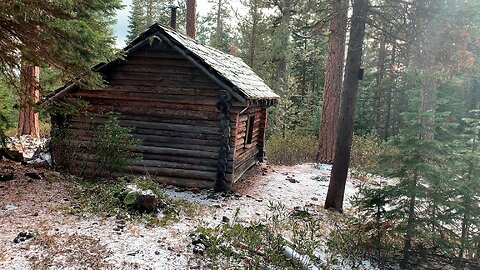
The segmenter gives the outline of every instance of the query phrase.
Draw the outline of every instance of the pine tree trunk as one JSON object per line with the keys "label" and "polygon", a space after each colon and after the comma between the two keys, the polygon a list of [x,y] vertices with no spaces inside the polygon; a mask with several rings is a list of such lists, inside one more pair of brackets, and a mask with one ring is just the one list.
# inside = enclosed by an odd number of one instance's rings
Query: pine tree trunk
{"label": "pine tree trunk", "polygon": [[217,21],[216,34],[217,42],[220,44],[222,34],[223,30],[222,27],[221,12],[222,4],[222,0],[218,0],[217,11]]}
{"label": "pine tree trunk", "polygon": [[414,229],[416,220],[415,213],[416,196],[416,192],[418,181],[418,172],[415,172],[412,180],[410,186],[410,194],[408,212],[407,226],[405,235],[403,251],[403,258],[400,265],[403,269],[406,269],[410,260],[412,247],[412,237],[414,233]]}
{"label": "pine tree trunk", "polygon": [[333,18],[330,25],[330,34],[328,46],[328,56],[326,66],[322,113],[320,125],[317,158],[317,162],[332,164],[334,159],[335,147],[336,130],[338,114],[340,106],[340,100],[342,89],[345,48],[346,34],[348,14],[348,0],[331,0]]}
{"label": "pine tree trunk", "polygon": [[[280,82],[281,91],[281,95],[285,95],[288,89],[287,61],[287,53],[280,53],[280,59],[278,59],[277,68],[277,77]],[[290,7],[287,2],[287,6],[283,8],[282,23],[282,39],[283,39],[281,43],[284,44],[284,50],[288,50],[288,46],[290,35],[290,30],[289,32],[290,25],[291,13],[292,11]]]}
{"label": "pine tree trunk", "polygon": [[392,91],[393,91],[396,84],[396,73],[395,75],[394,65],[396,65],[396,44],[393,44],[392,47],[391,68],[390,75],[393,81],[392,86],[388,88],[387,93],[386,101],[387,105],[385,119],[383,134],[383,138],[386,142],[390,134],[389,133],[391,117],[392,103]]}
{"label": "pine tree trunk", "polygon": [[348,49],[343,90],[339,117],[336,131],[337,137],[335,145],[335,155],[327,196],[325,203],[325,208],[334,210],[339,212],[343,211],[343,202],[346,182],[348,171],[353,133],[355,107],[363,49],[363,44],[365,33],[365,25],[367,17],[369,2],[368,0],[354,0],[353,5],[352,23],[350,33],[350,37]]}
{"label": "pine tree trunk", "polygon": [[40,137],[39,124],[39,117],[38,113],[33,106],[39,101],[39,86],[38,82],[39,68],[34,66],[22,65],[21,72],[21,91],[19,99],[19,119],[17,132],[17,136],[25,135],[29,135],[35,137]]}
{"label": "pine tree trunk", "polygon": [[186,29],[187,35],[193,39],[196,39],[196,0],[187,0],[186,3]]}
{"label": "pine tree trunk", "polygon": [[258,20],[259,13],[258,9],[258,5],[257,1],[253,1],[252,10],[253,8],[252,19],[252,24],[250,45],[249,52],[248,63],[251,68],[254,68],[255,52],[257,36]]}
{"label": "pine tree trunk", "polygon": [[374,124],[375,130],[379,133],[380,125],[380,118],[381,114],[380,110],[381,100],[381,86],[383,79],[385,66],[386,46],[385,38],[386,37],[382,36],[380,42],[378,54],[377,66],[377,70],[375,78],[375,86],[373,98],[373,104]]}

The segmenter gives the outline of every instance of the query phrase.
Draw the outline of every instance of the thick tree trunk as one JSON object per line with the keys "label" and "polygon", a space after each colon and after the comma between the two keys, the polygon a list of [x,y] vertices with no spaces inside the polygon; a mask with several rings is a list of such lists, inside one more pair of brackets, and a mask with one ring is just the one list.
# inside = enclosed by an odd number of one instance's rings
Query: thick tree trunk
{"label": "thick tree trunk", "polygon": [[40,137],[39,124],[39,118],[38,113],[33,106],[39,101],[39,68],[35,66],[23,65],[21,69],[21,91],[19,99],[19,119],[17,132],[17,136],[25,135],[29,135],[35,137]]}
{"label": "thick tree trunk", "polygon": [[196,0],[187,0],[186,3],[186,29],[187,35],[193,39],[196,39]]}
{"label": "thick tree trunk", "polygon": [[348,49],[343,90],[340,111],[336,132],[337,135],[334,161],[327,196],[325,203],[325,208],[335,210],[340,212],[343,211],[343,202],[346,182],[350,158],[350,154],[353,132],[355,106],[358,87],[359,77],[365,32],[365,24],[368,12],[369,0],[354,0],[353,5],[352,24],[350,32],[350,37]]}
{"label": "thick tree trunk", "polygon": [[325,76],[325,81],[323,97],[323,104],[318,144],[317,161],[323,163],[332,164],[334,159],[337,119],[340,106],[340,100],[342,89],[344,61],[346,34],[348,14],[348,0],[331,0],[332,10],[332,20],[330,26],[330,34],[328,46],[328,55]]}

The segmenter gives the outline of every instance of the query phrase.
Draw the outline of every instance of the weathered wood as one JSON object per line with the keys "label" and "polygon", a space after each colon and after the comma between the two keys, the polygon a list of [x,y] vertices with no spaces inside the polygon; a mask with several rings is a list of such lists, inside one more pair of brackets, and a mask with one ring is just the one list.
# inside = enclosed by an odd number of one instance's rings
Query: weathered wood
{"label": "weathered wood", "polygon": [[126,72],[145,73],[166,74],[170,74],[174,75],[178,74],[182,75],[186,75],[203,76],[203,74],[200,70],[195,67],[191,66],[178,66],[156,65],[152,65],[148,64],[142,65],[133,65],[128,62],[124,65],[120,65],[113,70],[116,72]]}
{"label": "weathered wood", "polygon": [[143,159],[153,160],[166,161],[179,162],[191,164],[195,165],[199,165],[215,167],[217,164],[217,160],[215,159],[199,158],[195,157],[173,156],[175,155],[166,155],[147,153],[143,153]]}
{"label": "weathered wood", "polygon": [[247,159],[258,154],[258,150],[259,151],[257,147],[253,147],[249,149],[235,157],[236,161],[237,159],[239,164],[242,160]]}
{"label": "weathered wood", "polygon": [[[195,126],[204,127],[214,127],[219,128],[220,126],[218,120],[211,120],[189,119],[179,119],[168,117],[156,116],[134,115],[128,115],[122,114],[117,117],[121,120],[132,120],[148,122],[153,122],[167,124],[179,124]],[[68,118],[72,121],[81,122],[89,122],[91,118],[108,119],[109,116],[105,114],[98,114],[88,113],[86,114],[81,114]]]}
{"label": "weathered wood", "polygon": [[219,115],[215,112],[207,112],[188,110],[161,109],[155,108],[151,108],[139,106],[131,106],[127,107],[123,106],[110,106],[94,105],[90,105],[82,109],[91,112],[97,112],[101,111],[108,112],[117,112],[122,114],[126,114],[138,116],[143,116],[143,115],[155,117],[156,116],[166,118],[164,117],[169,117],[179,119],[190,119],[213,120],[217,120]]}
{"label": "weathered wood", "polygon": [[145,159],[143,160],[134,162],[133,166],[137,166],[154,167],[160,168],[181,169],[186,170],[207,171],[216,172],[216,167],[214,166],[206,166],[186,163],[155,160],[151,160]]}
{"label": "weathered wood", "polygon": [[152,97],[158,95],[178,95],[201,96],[206,96],[214,98],[217,95],[218,89],[193,87],[184,87],[176,86],[178,87],[166,86],[146,86],[124,85],[119,85],[111,86],[111,85],[103,88],[97,89],[85,90],[87,89],[78,90],[78,92],[83,91],[91,91],[93,92],[106,90],[121,93],[136,92],[150,94]]}
{"label": "weathered wood", "polygon": [[216,89],[218,89],[218,86],[207,82],[192,81],[186,80],[188,81],[181,81],[188,78],[170,78],[172,77],[157,78],[157,80],[151,81],[145,79],[143,80],[140,78],[127,79],[127,78],[118,77],[113,79],[109,83],[109,85],[115,87],[119,85],[130,86],[158,87],[172,87],[173,84],[178,87],[191,88]]}
{"label": "weathered wood", "polygon": [[[138,129],[146,129],[159,130],[181,132],[198,134],[215,135],[220,135],[220,130],[216,127],[207,127],[186,125],[178,124],[151,122],[146,122],[131,120],[118,120],[122,126]],[[105,123],[105,119],[96,118],[92,118],[84,122],[76,119],[69,122],[72,127],[88,129],[92,127],[101,125]]]}
{"label": "weathered wood", "polygon": [[88,97],[85,97],[84,100],[93,104],[99,105],[116,106],[140,107],[147,108],[165,109],[184,110],[200,111],[205,112],[205,111],[214,112],[216,111],[216,106],[201,105],[189,104],[175,103],[171,103],[156,101],[146,101],[124,100],[120,100],[105,98],[96,97],[92,98]]}
{"label": "weathered wood", "polygon": [[187,84],[187,85],[192,84],[194,85],[198,83],[203,84],[208,84],[213,87],[217,85],[214,82],[208,78],[199,74],[198,75],[192,74],[164,74],[152,72],[123,72],[117,71],[110,75],[111,81],[116,81],[117,79],[128,80],[147,80],[151,83],[163,82],[176,83],[180,86]]}
{"label": "weathered wood", "polygon": [[158,176],[172,177],[185,178],[189,178],[195,182],[196,179],[203,180],[215,181],[216,177],[216,172],[211,172],[194,170],[176,169],[167,168],[163,168],[144,166],[131,166],[128,170],[135,173],[148,173],[149,175]]}
{"label": "weathered wood", "polygon": [[121,92],[114,90],[110,90],[107,89],[103,90],[93,90],[89,91],[85,90],[79,91],[73,94],[73,96],[80,97],[87,99],[106,99],[134,101],[158,102],[171,103],[188,104],[192,104],[215,105],[216,101],[210,97],[206,96],[204,97],[200,96],[178,95],[168,95],[164,94],[160,96],[149,93],[129,91]]}
{"label": "weathered wood", "polygon": [[255,165],[257,161],[257,157],[253,156],[241,165],[236,168],[235,171],[234,178],[234,182],[238,181],[240,179],[244,176],[245,172],[247,171]]}
{"label": "weathered wood", "polygon": [[204,140],[200,139],[186,138],[167,136],[144,135],[142,134],[135,134],[132,136],[139,139],[144,142],[150,142],[148,141],[157,142],[169,143],[173,145],[176,144],[183,144],[192,145],[200,147],[207,146],[213,146],[217,147],[220,146],[220,142],[217,140]]}
{"label": "weathered wood", "polygon": [[192,68],[196,68],[195,65],[188,61],[184,61],[172,58],[168,59],[162,59],[162,61],[152,61],[152,59],[147,56],[132,56],[127,58],[128,60],[129,61],[124,61],[122,64],[126,65],[128,62],[128,65],[136,65],[141,66],[158,67],[156,66],[165,67],[179,67]]}
{"label": "weathered wood", "polygon": [[205,158],[218,159],[218,153],[207,152],[205,151],[192,150],[176,149],[163,147],[143,146],[135,146],[134,151],[141,153],[151,153],[165,155],[174,155],[183,156],[196,157]]}
{"label": "weathered wood", "polygon": [[147,146],[162,147],[178,149],[191,150],[196,150],[210,152],[217,153],[220,149],[220,147],[215,147],[202,145],[188,144],[181,144],[163,143],[152,141],[145,140],[141,142],[143,146]]}

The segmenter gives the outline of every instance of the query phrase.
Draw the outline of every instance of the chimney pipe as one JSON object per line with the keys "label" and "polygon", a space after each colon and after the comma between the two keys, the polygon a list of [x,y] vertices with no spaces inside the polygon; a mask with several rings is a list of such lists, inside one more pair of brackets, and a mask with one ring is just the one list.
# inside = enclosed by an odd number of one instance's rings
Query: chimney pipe
{"label": "chimney pipe", "polygon": [[187,0],[186,3],[186,25],[187,35],[193,39],[196,39],[196,0]]}
{"label": "chimney pipe", "polygon": [[170,6],[171,11],[170,18],[170,27],[175,31],[177,31],[177,6]]}

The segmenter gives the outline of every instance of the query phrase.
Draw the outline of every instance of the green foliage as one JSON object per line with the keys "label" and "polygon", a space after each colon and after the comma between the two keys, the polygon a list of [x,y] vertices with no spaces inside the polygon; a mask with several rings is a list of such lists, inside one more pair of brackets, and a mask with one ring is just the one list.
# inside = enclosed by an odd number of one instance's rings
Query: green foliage
{"label": "green foliage", "polygon": [[118,114],[109,113],[107,121],[102,125],[99,126],[95,131],[96,136],[90,141],[88,148],[91,154],[92,160],[95,163],[93,172],[97,174],[97,176],[111,176],[115,173],[121,172],[124,169],[133,164],[134,160],[140,157],[132,152],[133,147],[139,144],[139,140],[133,138],[131,134],[132,129],[121,126],[118,119]]}
{"label": "green foliage", "polygon": [[[170,14],[170,7],[173,3],[171,1],[163,0],[132,0],[131,9],[129,18],[128,33],[126,43],[128,43],[132,41],[154,23],[158,23],[165,26],[169,26]],[[177,14],[177,27],[181,29],[185,27],[185,17],[186,13],[184,0],[176,1],[178,5]]]}
{"label": "green foliage", "polygon": [[308,162],[312,162],[315,160],[316,150],[316,137],[306,134],[304,135],[293,131],[291,132],[287,132],[284,137],[280,134],[272,135],[267,141],[266,146],[267,156],[270,163],[280,165],[293,165]]}
{"label": "green foliage", "polygon": [[[94,215],[102,217],[116,216],[124,219],[142,222],[150,226],[164,226],[179,221],[181,217],[186,216],[191,218],[198,214],[200,207],[184,200],[172,199],[165,195],[162,191],[159,183],[147,178],[124,177],[118,179],[113,182],[100,182],[93,180],[89,180],[77,179],[76,184],[69,187],[71,198],[71,213],[83,216],[89,216]],[[125,187],[129,184],[133,184],[144,190],[150,190],[159,197],[160,205],[160,213],[146,213],[140,212],[130,207],[124,200],[121,195],[125,191]]]}
{"label": "green foliage", "polygon": [[[70,133],[61,123],[55,123],[53,129],[52,148],[52,152],[56,166],[74,174],[90,179],[94,179],[111,178],[118,174],[122,174],[124,170],[140,157],[130,150],[141,142],[131,135],[131,129],[121,126],[118,119],[119,115],[114,113],[106,113],[107,118],[104,123],[96,126],[92,131],[94,135],[88,143],[82,143],[81,137],[74,133]],[[100,119],[105,118],[105,115],[95,114],[93,116]],[[67,117],[59,115],[61,119]],[[63,122],[60,119],[54,122]]]}
{"label": "green foliage", "polygon": [[2,54],[2,61],[0,61],[0,73],[4,75],[11,86],[17,86],[17,79],[16,70],[20,70],[21,64],[26,63],[33,65],[52,66],[59,70],[62,78],[68,80],[77,78],[79,74],[86,74],[83,78],[85,83],[97,84],[101,82],[100,77],[89,69],[100,60],[105,60],[112,57],[115,53],[113,48],[114,38],[110,26],[113,22],[112,18],[121,5],[119,0],[89,1],[70,1],[66,0],[44,1],[33,2],[21,0],[19,1],[1,1],[0,6],[3,14],[9,14],[0,23],[0,50]]}
{"label": "green foliage", "polygon": [[364,136],[355,135],[353,136],[351,154],[350,166],[356,169],[358,169],[364,172],[375,172],[380,170],[385,164],[380,164],[380,160],[382,156],[394,154],[397,148],[389,144],[382,141],[378,135],[374,133],[369,134]]}
{"label": "green foliage", "polygon": [[[207,248],[206,255],[212,262],[211,268],[216,269],[221,269],[229,267],[233,267],[236,269],[298,269],[299,266],[287,260],[282,252],[284,246],[288,246],[297,252],[314,260],[314,252],[321,244],[321,240],[320,236],[323,225],[314,217],[307,215],[302,218],[287,209],[282,204],[269,202],[269,213],[264,222],[254,222],[246,223],[238,219],[238,208],[231,221],[219,225],[215,227],[201,227],[197,228],[196,233],[201,237]],[[282,235],[291,235],[292,239],[288,240]]]}
{"label": "green foliage", "polygon": [[7,135],[5,134],[9,128],[12,128],[15,124],[17,120],[18,114],[17,110],[14,109],[15,101],[13,94],[3,79],[0,76],[0,146],[4,145]]}

